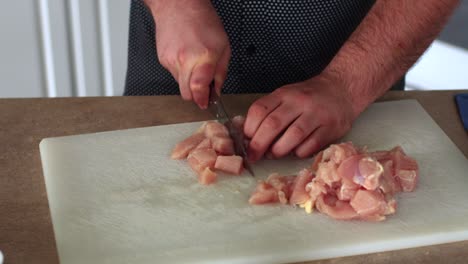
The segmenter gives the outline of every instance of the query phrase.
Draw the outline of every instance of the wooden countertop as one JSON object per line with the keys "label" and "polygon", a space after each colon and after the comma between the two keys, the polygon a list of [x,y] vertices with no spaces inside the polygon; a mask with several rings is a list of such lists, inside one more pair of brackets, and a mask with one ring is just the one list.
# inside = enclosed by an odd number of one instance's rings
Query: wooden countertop
{"label": "wooden countertop", "polygon": [[[175,96],[158,96],[154,97],[112,97],[37,99],[0,99],[0,250],[5,254],[5,263],[59,263],[53,232],[39,153],[39,142],[43,138],[158,125],[205,120],[211,116],[198,109],[191,103],[184,102]],[[390,92],[378,100],[417,99],[429,114],[461,150],[468,158],[468,134],[464,130],[452,95],[463,92],[467,94],[468,90],[457,91],[430,91]],[[468,258],[468,241],[358,256],[310,262],[306,263],[448,263],[465,263]],[[260,95],[230,95],[226,97],[226,106],[230,112],[244,115],[248,107]]]}

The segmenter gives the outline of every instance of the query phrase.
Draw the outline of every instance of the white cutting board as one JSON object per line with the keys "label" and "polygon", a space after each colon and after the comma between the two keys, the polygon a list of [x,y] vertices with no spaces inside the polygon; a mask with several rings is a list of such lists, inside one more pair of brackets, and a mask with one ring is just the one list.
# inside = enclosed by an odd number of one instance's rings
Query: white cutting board
{"label": "white cutting board", "polygon": [[[249,206],[247,200],[256,183],[250,176],[222,176],[216,185],[207,187],[198,184],[195,176],[184,161],[173,161],[168,158],[173,146],[197,129],[201,123],[189,123],[47,139],[43,140],[40,146],[48,197],[56,240],[61,263],[283,263],[366,253],[456,241],[468,239],[468,161],[451,141],[415,100],[375,103],[361,116],[346,139],[360,145],[365,144],[371,149],[386,149],[401,144],[407,153],[417,159],[420,165],[420,182],[415,192],[400,194],[397,214],[380,224],[357,221],[336,221],[319,214],[306,215],[303,210],[285,206]],[[265,161],[253,166],[259,180],[271,172],[291,174],[310,164],[310,160],[301,161],[291,160]]]}

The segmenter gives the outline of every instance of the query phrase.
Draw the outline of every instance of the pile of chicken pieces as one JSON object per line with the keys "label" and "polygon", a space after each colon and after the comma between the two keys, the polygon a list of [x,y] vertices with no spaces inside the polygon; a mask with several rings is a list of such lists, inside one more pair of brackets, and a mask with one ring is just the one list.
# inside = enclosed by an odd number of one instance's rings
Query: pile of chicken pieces
{"label": "pile of chicken pieces", "polygon": [[[307,213],[311,213],[314,209],[335,219],[344,220],[359,219],[369,221],[380,221],[385,220],[387,215],[395,214],[397,207],[395,195],[400,192],[410,192],[414,190],[418,182],[419,170],[417,162],[406,154],[401,147],[397,146],[390,150],[386,150],[370,152],[365,148],[356,147],[350,141],[338,144],[333,144],[316,155],[313,162],[309,168],[302,169],[297,175],[280,175],[276,173],[269,175],[267,179],[259,181],[249,200],[250,204],[257,205],[274,203],[287,204],[304,208]],[[233,143],[225,126],[215,121],[207,121],[194,134],[177,144],[171,155],[171,159],[187,159],[190,166],[196,173],[201,184],[207,185],[216,182],[217,176],[216,171],[222,171],[234,175],[240,175],[244,170],[242,157],[235,155]],[[244,118],[239,116],[233,119],[233,124],[242,130]]]}

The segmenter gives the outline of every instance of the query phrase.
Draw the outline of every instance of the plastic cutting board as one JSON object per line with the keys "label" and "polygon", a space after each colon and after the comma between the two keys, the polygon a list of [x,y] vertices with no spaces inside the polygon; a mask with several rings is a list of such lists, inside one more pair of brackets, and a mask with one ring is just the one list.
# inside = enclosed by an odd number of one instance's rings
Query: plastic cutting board
{"label": "plastic cutting board", "polygon": [[195,175],[184,161],[169,160],[172,147],[199,127],[200,123],[188,123],[46,139],[41,142],[40,148],[48,197],[58,251],[61,263],[282,263],[327,258],[397,249],[464,240],[468,239],[468,160],[415,100],[375,103],[361,116],[344,140],[352,140],[355,144],[368,146],[370,150],[388,149],[398,144],[420,163],[420,182],[415,192],[398,195],[398,212],[383,222],[373,223],[357,221],[336,221],[317,213],[307,215],[303,210],[285,206],[251,206],[246,202],[258,179],[264,178],[271,172],[294,173],[310,164],[311,160],[286,159],[277,161],[262,161],[253,167],[257,175],[256,180],[246,174],[241,176],[221,176],[216,185],[206,187],[198,184]]}

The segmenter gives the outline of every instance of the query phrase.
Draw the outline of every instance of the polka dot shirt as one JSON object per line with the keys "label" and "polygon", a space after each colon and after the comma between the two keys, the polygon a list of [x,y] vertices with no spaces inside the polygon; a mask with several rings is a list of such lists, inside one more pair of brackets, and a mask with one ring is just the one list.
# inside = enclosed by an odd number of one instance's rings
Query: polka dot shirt
{"label": "polka dot shirt", "polygon": [[[223,93],[268,93],[284,85],[305,80],[317,75],[324,69],[365,16],[375,1],[369,0],[269,0],[265,1],[229,0],[211,0],[223,23],[231,44],[232,55],[228,71],[228,75],[223,88]],[[152,15],[141,0],[132,0],[131,5],[128,62],[125,95],[152,95],[179,94],[178,84],[171,75],[158,61],[155,43],[155,27]]]}

